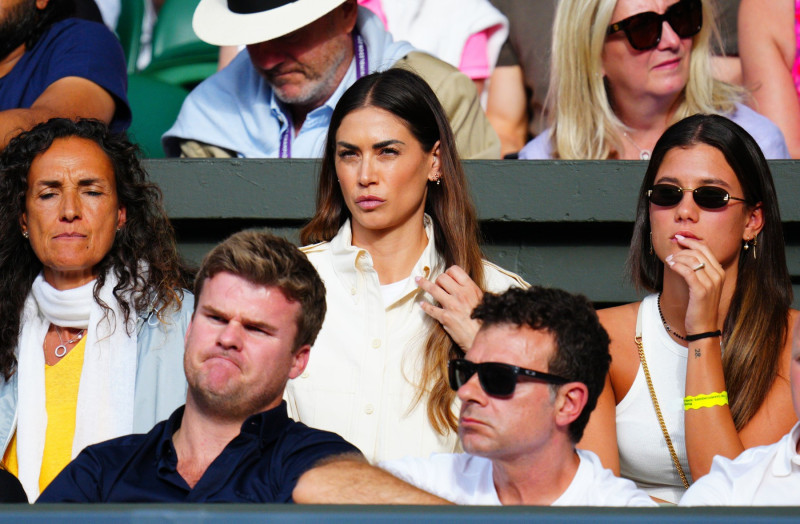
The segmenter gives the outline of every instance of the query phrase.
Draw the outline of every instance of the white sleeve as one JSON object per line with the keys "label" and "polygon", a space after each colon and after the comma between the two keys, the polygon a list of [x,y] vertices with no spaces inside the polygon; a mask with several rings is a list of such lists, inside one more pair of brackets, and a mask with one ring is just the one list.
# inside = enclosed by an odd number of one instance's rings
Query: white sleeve
{"label": "white sleeve", "polygon": [[406,457],[402,459],[383,461],[376,465],[395,476],[421,489],[430,491],[430,489],[426,484],[426,479],[432,478],[431,464],[429,460],[415,457]]}
{"label": "white sleeve", "polygon": [[693,483],[683,496],[679,502],[679,506],[721,506],[736,505],[730,499],[733,492],[733,486],[725,466],[732,462],[728,459],[717,455],[713,460],[710,472]]}

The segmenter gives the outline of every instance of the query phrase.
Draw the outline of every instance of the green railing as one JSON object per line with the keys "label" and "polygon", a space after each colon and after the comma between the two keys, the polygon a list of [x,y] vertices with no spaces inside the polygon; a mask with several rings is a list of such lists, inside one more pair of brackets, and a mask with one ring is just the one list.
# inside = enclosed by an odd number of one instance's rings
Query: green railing
{"label": "green railing", "polygon": [[[625,279],[624,265],[631,233],[637,192],[646,166],[644,162],[620,161],[466,161],[465,165],[478,210],[485,241],[484,248],[488,257],[498,264],[522,275],[527,281],[583,293],[597,304],[614,304],[633,300],[638,296]],[[191,261],[198,262],[211,246],[229,234],[246,227],[268,227],[294,241],[298,241],[298,230],[313,213],[318,160],[251,160],[149,160],[147,165],[152,177],[163,189],[168,210],[178,232],[181,251]],[[771,164],[779,196],[787,250],[787,261],[795,288],[795,307],[800,303],[800,162],[774,160]]]}

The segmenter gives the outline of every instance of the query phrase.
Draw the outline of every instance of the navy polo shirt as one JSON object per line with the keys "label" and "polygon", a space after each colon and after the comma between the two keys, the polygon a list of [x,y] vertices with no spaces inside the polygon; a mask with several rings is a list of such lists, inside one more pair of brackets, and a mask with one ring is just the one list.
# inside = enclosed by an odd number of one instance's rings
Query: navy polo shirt
{"label": "navy polo shirt", "polygon": [[61,472],[41,495],[36,502],[263,502],[292,502],[292,493],[299,477],[321,459],[344,453],[361,453],[337,434],[311,428],[290,419],[287,414],[286,403],[282,404],[268,411],[251,416],[243,424],[240,434],[231,441],[210,465],[194,488],[190,488],[177,471],[177,457],[171,438],[181,424],[184,407],[178,408],[169,419],[158,424],[148,433],[122,437],[87,447]]}
{"label": "navy polo shirt", "polygon": [[118,132],[127,129],[131,122],[131,113],[127,100],[127,74],[125,60],[121,45],[113,33],[102,24],[78,19],[71,18],[54,23],[44,32],[34,46],[26,51],[10,72],[0,79],[0,111],[19,108],[29,108],[35,101],[51,84],[65,77],[80,77],[91,81],[106,90],[114,99],[116,107],[110,126],[111,130]]}

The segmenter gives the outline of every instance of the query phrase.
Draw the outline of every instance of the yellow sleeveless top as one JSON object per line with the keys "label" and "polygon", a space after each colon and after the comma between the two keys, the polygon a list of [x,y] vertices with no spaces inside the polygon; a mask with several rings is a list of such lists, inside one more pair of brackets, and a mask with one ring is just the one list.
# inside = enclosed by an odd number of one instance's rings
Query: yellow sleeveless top
{"label": "yellow sleeveless top", "polygon": [[[44,490],[60,471],[71,461],[72,445],[75,431],[77,399],[87,337],[85,335],[72,350],[54,366],[45,365],[45,380],[47,423],[44,452],[39,481],[40,492]],[[18,477],[18,465],[15,433],[7,449],[3,459],[7,470]]]}

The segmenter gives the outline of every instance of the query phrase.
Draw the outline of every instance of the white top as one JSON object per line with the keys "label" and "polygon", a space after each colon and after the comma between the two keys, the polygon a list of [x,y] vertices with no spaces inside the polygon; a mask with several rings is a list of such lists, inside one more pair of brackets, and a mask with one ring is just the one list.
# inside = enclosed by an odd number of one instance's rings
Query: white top
{"label": "white top", "polygon": [[[488,67],[490,71],[494,69],[501,48],[508,36],[509,23],[506,17],[487,0],[404,0],[400,2],[383,0],[380,5],[385,13],[388,29],[397,41],[406,40],[419,49],[425,51],[458,68],[460,64],[465,44],[472,35],[490,30],[486,47]],[[446,19],[447,30],[443,31],[441,25]]]}
{"label": "white top", "polygon": [[[752,136],[759,146],[767,159],[789,159],[790,155],[782,131],[771,120],[742,104],[736,103],[734,112],[723,116],[725,116],[742,127]],[[551,129],[550,127],[524,146],[519,153],[519,158],[532,160],[553,158],[552,154]]]}
{"label": "white top", "polygon": [[[380,283],[369,252],[352,245],[349,219],[331,241],[305,247],[304,251],[325,282],[328,314],[311,352],[308,366],[301,376],[288,382],[286,395],[290,416],[310,426],[338,433],[359,448],[371,462],[407,456],[427,456],[433,452],[451,452],[456,450],[458,439],[455,431],[443,436],[430,427],[427,416],[426,397],[414,405],[424,346],[432,321],[417,304],[421,299],[432,300],[410,279],[399,299],[384,307]],[[434,279],[445,269],[436,251],[430,217],[425,217],[428,244],[410,275]],[[498,292],[513,286],[527,287],[520,277],[484,261],[485,284],[488,290]]]}
{"label": "white top", "polygon": [[747,449],[734,460],[719,456],[714,457],[710,472],[693,484],[680,501],[681,506],[715,505],[744,506],[800,506],[800,456],[797,452],[797,447],[800,436],[800,422],[792,430],[776,443]]}
{"label": "white top", "polygon": [[[640,365],[631,388],[616,408],[616,426],[621,476],[632,480],[650,495],[676,504],[686,490],[674,466],[656,415],[642,369]],[[654,388],[666,426],[684,471],[691,484],[691,478],[685,446],[684,415],[683,399],[685,395],[687,349],[674,341],[665,330],[659,316],[657,304],[657,295],[650,295],[642,301],[642,341]],[[630,332],[630,338],[634,337],[636,333]]]}
{"label": "white top", "polygon": [[[394,475],[420,488],[458,504],[467,505],[501,505],[492,476],[492,463],[489,459],[464,453],[451,454],[433,454],[428,459],[408,457],[400,460],[382,462],[380,466]],[[578,470],[569,486],[550,506],[658,506],[645,492],[636,488],[633,482],[615,476],[612,471],[603,467],[597,455],[590,451],[577,449],[580,460]]]}

